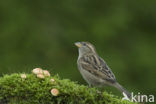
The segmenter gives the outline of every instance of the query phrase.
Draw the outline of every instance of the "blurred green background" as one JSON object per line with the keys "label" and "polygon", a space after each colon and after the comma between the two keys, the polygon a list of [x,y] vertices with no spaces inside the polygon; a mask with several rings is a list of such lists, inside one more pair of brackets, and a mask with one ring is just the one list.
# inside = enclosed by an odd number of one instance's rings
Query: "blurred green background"
{"label": "blurred green background", "polygon": [[[140,1],[132,0],[127,1],[121,0],[122,1],[110,0],[100,0],[98,1],[92,0],[37,0],[33,1],[29,0],[1,0],[0,3],[0,75],[21,72],[28,72],[30,73],[33,68],[40,67],[48,70],[52,73],[57,73],[63,78],[68,78],[81,84],[88,85],[83,79],[77,69],[77,65],[76,63],[78,55],[77,47],[74,46],[74,42],[81,41],[88,41],[94,44],[97,49],[98,54],[103,58],[111,68],[119,82],[127,89],[136,93],[141,91],[141,94],[156,94],[156,23],[156,1],[138,0]],[[116,94],[121,95],[116,89],[108,87],[108,90]]]}

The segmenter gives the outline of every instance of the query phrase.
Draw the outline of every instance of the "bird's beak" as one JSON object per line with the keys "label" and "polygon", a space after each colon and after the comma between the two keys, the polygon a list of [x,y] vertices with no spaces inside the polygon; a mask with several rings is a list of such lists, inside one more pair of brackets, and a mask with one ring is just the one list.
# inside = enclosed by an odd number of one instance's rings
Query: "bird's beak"
{"label": "bird's beak", "polygon": [[80,42],[76,42],[75,44],[78,48],[82,47],[82,44]]}

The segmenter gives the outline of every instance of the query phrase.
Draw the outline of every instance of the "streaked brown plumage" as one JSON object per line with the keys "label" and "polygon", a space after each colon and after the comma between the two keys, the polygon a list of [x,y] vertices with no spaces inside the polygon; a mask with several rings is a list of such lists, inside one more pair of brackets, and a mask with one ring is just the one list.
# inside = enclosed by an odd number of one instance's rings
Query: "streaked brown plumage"
{"label": "streaked brown plumage", "polygon": [[130,97],[130,94],[117,82],[115,77],[113,73],[106,63],[102,58],[100,58],[96,52],[96,50],[95,48],[91,43],[87,42],[76,42],[75,44],[79,49],[79,56],[77,61],[78,67],[79,70],[83,77],[89,85],[89,86],[93,85],[94,86],[102,86],[107,85],[116,87],[119,91],[126,93],[127,96]]}

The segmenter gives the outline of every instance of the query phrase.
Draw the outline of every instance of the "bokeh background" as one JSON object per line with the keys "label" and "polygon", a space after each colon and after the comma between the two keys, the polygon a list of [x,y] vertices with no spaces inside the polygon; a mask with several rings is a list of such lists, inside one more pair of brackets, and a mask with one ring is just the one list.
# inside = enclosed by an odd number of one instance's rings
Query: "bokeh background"
{"label": "bokeh background", "polygon": [[[33,68],[40,67],[48,70],[52,73],[59,74],[61,78],[68,78],[81,84],[87,85],[77,69],[76,63],[78,55],[78,51],[73,42],[82,41],[88,41],[94,44],[97,49],[98,54],[105,60],[115,74],[117,79],[125,88],[138,94],[139,91],[141,94],[154,95],[156,94],[156,1],[152,0],[149,1],[145,0],[131,0],[127,1],[123,0],[119,1],[115,0],[101,0],[97,1],[93,0],[34,0],[36,1],[28,0],[1,0],[0,3],[0,75],[21,72],[30,72]],[[116,89],[107,86],[108,91],[116,94],[121,95]]]}

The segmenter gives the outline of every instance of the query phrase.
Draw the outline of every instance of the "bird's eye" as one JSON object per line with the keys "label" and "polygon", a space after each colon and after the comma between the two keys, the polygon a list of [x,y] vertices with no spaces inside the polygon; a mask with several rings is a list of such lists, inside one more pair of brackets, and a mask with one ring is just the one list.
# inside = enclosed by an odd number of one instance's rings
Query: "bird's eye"
{"label": "bird's eye", "polygon": [[85,46],[86,46],[86,43],[81,43]]}

